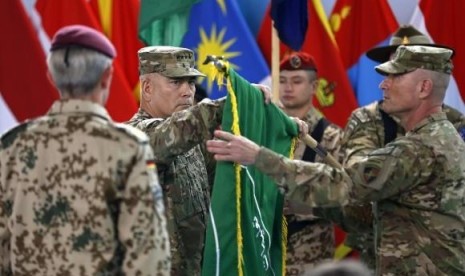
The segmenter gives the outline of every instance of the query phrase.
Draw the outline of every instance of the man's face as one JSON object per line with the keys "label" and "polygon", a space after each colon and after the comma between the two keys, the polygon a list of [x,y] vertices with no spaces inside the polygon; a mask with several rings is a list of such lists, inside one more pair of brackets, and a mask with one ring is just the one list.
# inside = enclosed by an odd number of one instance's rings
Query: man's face
{"label": "man's face", "polygon": [[417,71],[414,71],[409,73],[397,75],[389,75],[380,83],[380,87],[383,91],[383,102],[382,106],[384,111],[392,115],[400,116],[408,113],[418,106],[419,102],[418,94],[420,93],[421,86],[416,75]]}
{"label": "man's face", "polygon": [[312,98],[317,88],[318,83],[315,72],[311,71],[301,70],[284,70],[280,72],[280,77],[279,94],[280,100],[283,105],[285,109],[293,109],[293,110],[309,108],[312,104]]}
{"label": "man's face", "polygon": [[191,77],[169,78],[155,72],[152,76],[151,81],[152,87],[150,103],[152,112],[157,116],[153,117],[167,118],[177,111],[183,110],[193,105],[194,101],[195,87],[195,77]]}

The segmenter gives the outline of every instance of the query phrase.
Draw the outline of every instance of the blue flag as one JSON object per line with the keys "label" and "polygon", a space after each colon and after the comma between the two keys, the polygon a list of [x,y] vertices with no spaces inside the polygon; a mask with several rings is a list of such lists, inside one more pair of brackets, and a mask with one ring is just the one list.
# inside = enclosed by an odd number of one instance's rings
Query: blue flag
{"label": "blue flag", "polygon": [[226,95],[226,87],[218,88],[218,86],[213,84],[212,72],[209,71],[210,66],[202,65],[208,55],[224,56],[229,62],[232,68],[251,83],[260,83],[270,74],[268,67],[259,48],[244,19],[236,2],[231,0],[203,0],[193,6],[191,10],[191,15],[189,21],[189,29],[183,39],[182,46],[194,50],[196,54],[198,70],[211,77],[205,78],[199,78],[199,82],[207,91],[209,98],[215,99]]}
{"label": "blue flag", "polygon": [[270,9],[271,16],[274,22],[274,26],[278,33],[280,40],[290,48],[296,51],[300,51],[306,36],[308,25],[308,17],[307,0],[271,0],[271,11]]}

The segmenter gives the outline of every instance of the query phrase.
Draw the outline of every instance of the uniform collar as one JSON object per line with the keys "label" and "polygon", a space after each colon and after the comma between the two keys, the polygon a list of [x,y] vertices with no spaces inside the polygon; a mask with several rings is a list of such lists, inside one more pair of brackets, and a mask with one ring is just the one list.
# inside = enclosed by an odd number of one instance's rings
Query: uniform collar
{"label": "uniform collar", "polygon": [[55,101],[49,110],[47,114],[53,116],[53,115],[69,113],[87,113],[85,114],[91,113],[107,120],[111,121],[111,118],[106,109],[102,106],[96,103],[90,101],[77,99],[67,99],[65,100],[59,100]]}
{"label": "uniform collar", "polygon": [[421,130],[425,126],[435,122],[447,120],[447,117],[445,113],[443,112],[439,112],[430,115],[421,121],[410,131],[408,132],[417,132]]}

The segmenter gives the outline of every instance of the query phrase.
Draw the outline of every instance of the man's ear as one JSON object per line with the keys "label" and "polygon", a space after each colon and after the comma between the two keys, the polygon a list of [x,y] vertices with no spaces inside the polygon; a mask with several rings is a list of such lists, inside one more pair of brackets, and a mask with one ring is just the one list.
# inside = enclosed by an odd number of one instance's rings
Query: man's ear
{"label": "man's ear", "polygon": [[114,71],[113,64],[106,69],[105,70],[102,75],[101,80],[101,84],[102,88],[107,89],[109,89],[110,86],[112,81],[113,69]]}
{"label": "man's ear", "polygon": [[423,79],[420,84],[420,92],[419,96],[421,100],[422,99],[429,97],[432,93],[433,89],[433,82],[432,80],[428,78],[429,79]]}
{"label": "man's ear", "polygon": [[141,98],[145,100],[146,101],[150,101],[151,97],[151,85],[152,85],[148,76],[144,76],[146,77],[140,77],[140,88]]}

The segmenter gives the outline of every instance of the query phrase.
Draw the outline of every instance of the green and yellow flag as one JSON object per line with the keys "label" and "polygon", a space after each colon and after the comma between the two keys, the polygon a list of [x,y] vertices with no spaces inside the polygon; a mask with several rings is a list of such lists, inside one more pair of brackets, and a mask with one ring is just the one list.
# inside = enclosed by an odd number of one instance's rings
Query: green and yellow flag
{"label": "green and yellow flag", "polygon": [[[213,188],[209,224],[207,228],[207,232],[203,264],[203,275],[284,275],[286,246],[287,226],[283,213],[283,198],[273,181],[251,166],[243,166],[229,162],[218,162],[216,169],[215,183]],[[263,95],[231,69],[227,67],[226,74],[220,78],[225,79],[228,93],[223,116],[222,129],[236,134],[245,136],[257,143],[289,157],[292,152],[298,132],[298,126],[274,104],[265,105]]]}

